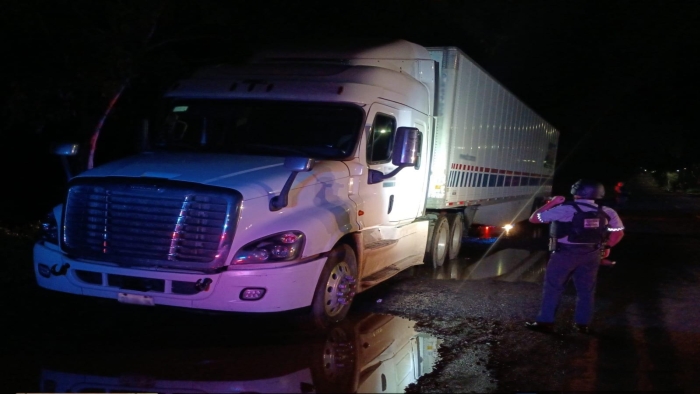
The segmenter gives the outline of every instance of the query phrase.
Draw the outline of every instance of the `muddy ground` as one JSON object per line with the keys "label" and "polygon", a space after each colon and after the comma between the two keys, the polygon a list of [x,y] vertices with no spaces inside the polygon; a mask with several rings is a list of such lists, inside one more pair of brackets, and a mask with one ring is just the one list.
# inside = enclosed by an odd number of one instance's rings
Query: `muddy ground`
{"label": "muddy ground", "polygon": [[[700,321],[696,308],[699,292],[700,265],[697,256],[700,233],[700,197],[666,192],[656,186],[650,177],[642,175],[630,183],[632,195],[626,206],[617,208],[626,227],[626,236],[610,255],[619,263],[613,267],[602,267],[599,274],[593,336],[574,332],[571,326],[575,296],[572,284],[562,299],[558,317],[558,333],[553,335],[529,331],[523,323],[536,317],[541,297],[541,274],[527,280],[510,282],[494,277],[477,280],[438,280],[423,272],[406,272],[393,279],[387,286],[374,289],[361,297],[356,308],[381,313],[395,314],[416,321],[421,330],[442,339],[441,359],[435,369],[407,388],[407,392],[444,393],[467,392],[617,391],[622,390],[699,392],[700,381],[696,374],[700,339]],[[464,252],[478,260],[479,250],[470,249]]]}

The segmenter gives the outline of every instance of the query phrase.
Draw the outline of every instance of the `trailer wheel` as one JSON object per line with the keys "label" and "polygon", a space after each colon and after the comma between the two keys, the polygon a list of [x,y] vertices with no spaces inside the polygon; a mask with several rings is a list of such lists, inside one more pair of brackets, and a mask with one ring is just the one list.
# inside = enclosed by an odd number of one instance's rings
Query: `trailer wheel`
{"label": "trailer wheel", "polygon": [[356,291],[357,279],[357,265],[355,253],[351,247],[345,244],[339,244],[332,249],[319,278],[314,295],[311,308],[311,319],[315,328],[324,328],[345,318],[349,310]]}
{"label": "trailer wheel", "polygon": [[426,251],[426,262],[430,264],[435,268],[443,266],[448,254],[450,235],[450,229],[448,221],[445,215],[439,215],[433,225],[429,244]]}
{"label": "trailer wheel", "polygon": [[449,224],[449,237],[448,256],[449,260],[457,258],[459,254],[461,248],[464,229],[464,216],[460,212],[455,214],[450,214],[447,216]]}

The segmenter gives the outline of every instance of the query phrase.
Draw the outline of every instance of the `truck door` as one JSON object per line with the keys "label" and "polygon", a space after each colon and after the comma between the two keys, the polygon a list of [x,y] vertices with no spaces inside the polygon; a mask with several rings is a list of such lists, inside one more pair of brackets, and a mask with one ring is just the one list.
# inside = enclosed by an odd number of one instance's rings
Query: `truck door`
{"label": "truck door", "polygon": [[[368,184],[367,176],[361,177],[359,190],[364,214],[359,217],[363,228],[380,225],[394,225],[412,221],[422,210],[422,202],[425,196],[424,185],[421,175],[425,173],[428,163],[423,163],[423,169],[418,171],[412,168],[405,168],[395,176],[375,184]],[[400,120],[403,125],[408,120],[411,125],[425,131],[424,122],[415,122],[411,124],[409,119],[401,119],[411,115],[387,106],[375,103],[371,106],[365,130],[364,147],[365,158],[369,168],[387,174],[396,168],[391,161],[392,149],[396,130]]]}
{"label": "truck door", "polygon": [[[408,125],[419,129],[422,133],[422,156],[418,166],[405,168],[400,171],[393,179],[395,179],[395,187],[391,191],[394,196],[392,211],[388,214],[390,223],[395,224],[403,223],[413,221],[417,216],[422,216],[425,205],[427,189],[427,179],[429,166],[428,139],[426,122],[421,119],[417,119],[416,114],[406,113],[401,112],[399,125]],[[412,119],[404,121],[401,118],[410,116]],[[389,162],[392,169],[396,167]]]}

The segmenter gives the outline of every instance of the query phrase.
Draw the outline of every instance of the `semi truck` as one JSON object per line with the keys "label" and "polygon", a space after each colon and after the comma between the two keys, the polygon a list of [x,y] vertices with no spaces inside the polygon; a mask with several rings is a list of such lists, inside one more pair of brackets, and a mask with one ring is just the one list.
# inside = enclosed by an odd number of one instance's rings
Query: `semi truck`
{"label": "semi truck", "polygon": [[[475,225],[503,227],[524,221],[551,191],[559,132],[456,47],[426,47],[403,40],[358,47],[288,48],[261,52],[244,64],[209,66],[176,83],[164,93],[162,110],[143,128],[141,151],[70,176],[64,201],[53,208],[42,225],[43,233],[33,250],[36,281],[41,288],[83,296],[108,298],[130,304],[191,308],[210,311],[267,313],[297,310],[318,328],[344,319],[354,296],[417,264],[438,267],[459,254],[465,231]],[[56,154],[76,154],[76,145],[57,147]]]}

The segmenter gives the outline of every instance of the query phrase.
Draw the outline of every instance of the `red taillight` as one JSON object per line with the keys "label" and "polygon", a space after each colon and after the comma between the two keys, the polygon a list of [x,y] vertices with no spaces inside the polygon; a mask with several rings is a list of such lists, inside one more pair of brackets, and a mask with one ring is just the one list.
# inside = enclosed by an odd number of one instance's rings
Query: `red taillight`
{"label": "red taillight", "polygon": [[493,226],[482,226],[479,228],[480,232],[480,236],[483,238],[491,238],[492,236],[493,231]]}

